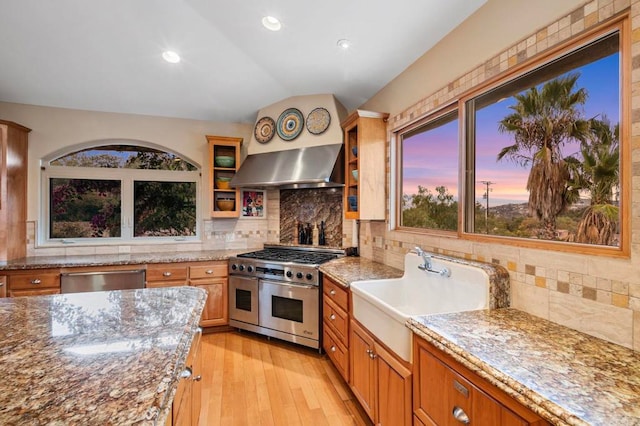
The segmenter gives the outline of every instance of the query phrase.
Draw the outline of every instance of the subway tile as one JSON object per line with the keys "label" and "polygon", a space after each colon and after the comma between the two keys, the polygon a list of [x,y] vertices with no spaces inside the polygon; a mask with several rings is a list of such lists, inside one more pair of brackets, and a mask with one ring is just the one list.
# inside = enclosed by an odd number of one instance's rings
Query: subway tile
{"label": "subway tile", "polygon": [[611,292],[602,290],[597,290],[597,298],[596,300],[600,303],[606,304],[609,305],[611,304]]}

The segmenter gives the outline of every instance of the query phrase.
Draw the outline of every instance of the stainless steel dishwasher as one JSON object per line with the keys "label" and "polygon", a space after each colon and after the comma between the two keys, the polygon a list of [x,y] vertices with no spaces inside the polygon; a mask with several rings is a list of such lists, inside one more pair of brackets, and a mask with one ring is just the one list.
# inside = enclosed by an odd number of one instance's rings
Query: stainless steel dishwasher
{"label": "stainless steel dishwasher", "polygon": [[73,293],[131,289],[140,289],[145,287],[145,269],[137,269],[135,270],[120,270],[114,271],[66,273],[61,274],[61,293]]}

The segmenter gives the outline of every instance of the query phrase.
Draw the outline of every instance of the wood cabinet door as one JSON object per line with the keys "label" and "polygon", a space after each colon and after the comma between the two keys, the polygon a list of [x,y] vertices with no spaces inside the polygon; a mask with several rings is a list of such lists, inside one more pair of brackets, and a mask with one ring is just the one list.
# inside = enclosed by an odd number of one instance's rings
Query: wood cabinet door
{"label": "wood cabinet door", "polygon": [[374,343],[373,339],[368,332],[358,325],[355,321],[351,320],[350,345],[350,385],[353,392],[370,418],[376,422],[376,414],[375,410],[376,404],[376,390],[374,352]]}
{"label": "wood cabinet door", "polygon": [[0,276],[0,298],[3,298],[7,296],[7,280],[6,276]]}
{"label": "wood cabinet door", "polygon": [[411,426],[412,422],[412,372],[398,361],[393,354],[384,349],[381,345],[375,343],[374,348],[377,366],[377,425],[386,426]]}
{"label": "wood cabinet door", "polygon": [[207,299],[202,315],[201,326],[206,327],[224,325],[228,324],[228,279],[213,279],[215,280],[197,281],[192,281],[192,285],[198,288],[204,289],[207,293]]}

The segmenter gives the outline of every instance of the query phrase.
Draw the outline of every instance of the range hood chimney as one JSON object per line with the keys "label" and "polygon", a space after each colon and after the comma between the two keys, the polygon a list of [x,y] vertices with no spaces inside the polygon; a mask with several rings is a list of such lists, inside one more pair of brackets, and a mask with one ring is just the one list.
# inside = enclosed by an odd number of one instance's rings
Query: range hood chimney
{"label": "range hood chimney", "polygon": [[314,188],[344,186],[344,154],[343,143],[309,147],[248,155],[230,182],[231,187],[277,187],[283,189]]}

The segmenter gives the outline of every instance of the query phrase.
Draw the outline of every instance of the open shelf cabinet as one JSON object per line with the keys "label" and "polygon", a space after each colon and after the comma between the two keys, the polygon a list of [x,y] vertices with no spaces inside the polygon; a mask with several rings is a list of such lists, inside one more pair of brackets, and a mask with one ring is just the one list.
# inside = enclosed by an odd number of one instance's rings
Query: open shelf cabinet
{"label": "open shelf cabinet", "polygon": [[[222,180],[229,180],[234,176],[240,165],[240,151],[243,140],[242,138],[215,136],[206,136],[209,147],[209,157],[210,177],[209,181],[210,201],[210,209],[211,217],[228,218],[239,217],[241,205],[240,200],[240,188],[224,187]],[[222,157],[220,156],[234,158],[231,164],[220,164],[216,162],[216,157]],[[230,206],[230,210],[225,209],[225,202]]]}
{"label": "open shelf cabinet", "polygon": [[361,110],[357,110],[350,114],[342,123],[345,147],[345,175],[344,210],[346,219],[385,220],[386,192],[385,182],[386,164],[386,122],[389,114]]}

